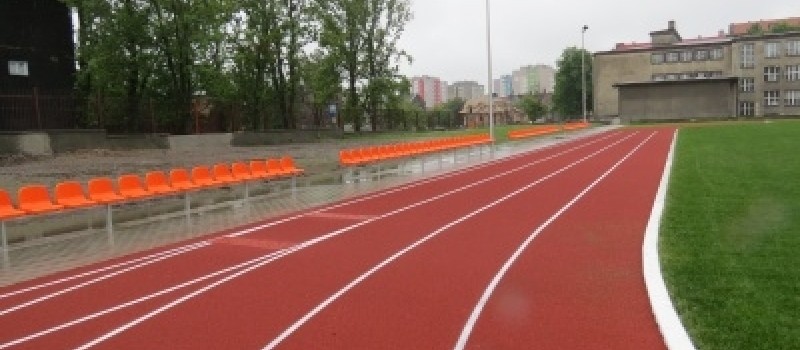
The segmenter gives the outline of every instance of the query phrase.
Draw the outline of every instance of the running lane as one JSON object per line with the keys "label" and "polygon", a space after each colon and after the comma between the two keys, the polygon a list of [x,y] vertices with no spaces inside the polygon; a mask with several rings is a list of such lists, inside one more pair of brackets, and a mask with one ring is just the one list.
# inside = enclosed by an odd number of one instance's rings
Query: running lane
{"label": "running lane", "polygon": [[[386,265],[376,272],[333,295],[268,343],[279,349],[302,349],[318,346],[325,348],[451,348],[456,345],[464,326],[490,281],[506,261],[533,232],[543,228],[535,242],[512,268],[481,314],[472,339],[464,344],[469,348],[502,349],[550,348],[555,349],[589,348],[606,349],[658,349],[664,346],[650,311],[641,271],[641,248],[644,230],[672,136],[672,130],[641,130],[629,140],[540,184],[527,188],[539,179],[533,175],[526,184],[520,183],[518,194],[459,223]],[[563,242],[560,246],[538,246],[542,237]],[[476,200],[472,210],[478,211],[487,203]],[[559,216],[554,216],[572,200],[577,200]],[[577,197],[588,188],[584,197]]]}
{"label": "running lane", "polygon": [[[19,345],[28,348],[75,348],[85,344],[100,348],[261,348],[280,337],[279,348],[452,348],[490,279],[526,237],[608,169],[625,158],[618,168],[548,226],[510,269],[480,315],[467,345],[485,348],[529,348],[549,345],[547,340],[522,336],[552,316],[538,310],[559,300],[543,298],[535,288],[528,256],[545,236],[574,234],[569,227],[560,231],[555,229],[638,158],[653,158],[637,166],[658,166],[661,132],[642,130],[607,134],[507,159],[474,169],[310,211],[295,220],[246,232],[227,232],[228,238],[206,240],[208,245],[154,264],[0,317],[0,335],[5,341],[85,315],[246,261],[253,262],[127,308],[48,333]],[[636,171],[621,181],[637,188],[625,190],[646,198],[648,171]],[[581,322],[574,322],[575,332],[567,333],[570,323],[557,328],[576,338],[595,336]],[[648,311],[643,318],[633,315],[644,333],[653,322]],[[593,347],[555,339],[556,348]],[[503,298],[497,307],[495,296],[503,296],[509,282],[516,298]],[[622,284],[620,288],[629,300],[639,293]],[[630,337],[630,348],[653,348]],[[605,306],[577,302],[575,308],[584,307],[606,310]],[[615,199],[613,205],[624,211],[627,203]],[[47,308],[52,309],[58,320],[47,320]],[[567,266],[569,254],[557,254]],[[604,348],[623,348],[610,341]],[[643,209],[649,213],[653,194]],[[568,220],[581,223],[584,214]],[[641,311],[634,302],[628,312]],[[587,314],[585,324],[598,320]],[[601,347],[598,339],[583,339]],[[22,320],[25,331],[15,330]],[[501,323],[493,320],[499,309]],[[629,249],[626,245],[606,249]],[[612,327],[604,334],[616,334]]]}

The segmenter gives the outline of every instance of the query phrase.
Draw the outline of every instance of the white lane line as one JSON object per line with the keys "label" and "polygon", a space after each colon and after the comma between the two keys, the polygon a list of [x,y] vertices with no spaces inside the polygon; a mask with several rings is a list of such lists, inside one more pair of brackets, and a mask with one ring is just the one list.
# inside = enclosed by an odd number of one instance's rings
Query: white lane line
{"label": "white lane line", "polygon": [[[397,259],[414,249],[449,229],[528,190],[592,158],[610,148],[627,139],[627,137],[618,142],[607,146],[596,151],[553,172],[506,195],[443,226],[411,244],[400,250],[362,274],[343,287],[319,304],[287,328],[263,348],[265,350],[270,350],[276,347],[298,329],[331,304],[362,282]],[[635,133],[628,136],[632,137]]]}
{"label": "white lane line", "polygon": [[675,130],[658,190],[655,197],[651,214],[646,227],[643,248],[643,265],[645,284],[656,321],[668,348],[674,350],[693,350],[695,347],[681,321],[671,300],[663,278],[659,259],[658,240],[662,215],[664,211],[667,191],[672,168],[677,139],[678,131]]}
{"label": "white lane line", "polygon": [[6,309],[0,310],[0,316],[4,316],[19,310],[29,307],[65,294],[119,275],[130,271],[136,269],[162,261],[183,253],[187,251],[191,251],[210,244],[207,242],[200,242],[205,244],[200,244],[189,247],[182,251],[175,251],[171,254],[163,255],[157,258],[150,260],[118,270],[112,273],[106,274],[95,278],[49,294],[18,304]]}
{"label": "white lane line", "polygon": [[[164,312],[210,290],[283,257],[330,239],[351,230],[388,217],[392,216],[465,190],[535,165],[558,155],[556,154],[525,165],[481,180],[416,203],[350,226],[303,243],[291,248],[275,253],[276,255],[265,260],[258,258],[250,261],[253,265],[226,277],[173,301],[142,316],[112,330],[92,340],[77,349],[87,349],[113,337]],[[634,136],[636,133],[628,135],[621,139],[594,152],[594,156]]]}
{"label": "white lane line", "polygon": [[[491,161],[456,171],[413,182],[413,183],[374,193],[339,203],[327,206],[275,221],[256,226],[229,234],[224,237],[231,238],[237,237],[316,214],[388,195],[441,180],[479,170],[486,167],[492,166],[498,163],[505,162],[540,152],[544,150],[563,145],[565,143],[561,143]],[[208,241],[203,241],[191,245],[177,247],[170,250],[157,253],[112,265],[32,286],[0,295],[1,299],[72,281],[80,278],[87,277],[118,268],[157,258],[163,255],[169,255],[173,257],[180,254],[171,254],[178,251],[184,253],[189,251],[184,248],[189,247],[198,248],[208,246]],[[604,140],[619,133],[617,132],[608,132],[603,136],[591,141],[569,149],[568,152],[580,149]],[[578,140],[569,142],[577,142]]]}
{"label": "white lane line", "polygon": [[592,189],[628,159],[636,152],[657,133],[653,132],[644,140],[606,171],[571,200],[563,206],[530,234],[528,238],[523,242],[503,265],[488,285],[469,317],[453,349],[460,350],[464,349],[478,319],[492,294],[504,276],[514,263],[535,238],[546,228],[577,202],[581,199]]}

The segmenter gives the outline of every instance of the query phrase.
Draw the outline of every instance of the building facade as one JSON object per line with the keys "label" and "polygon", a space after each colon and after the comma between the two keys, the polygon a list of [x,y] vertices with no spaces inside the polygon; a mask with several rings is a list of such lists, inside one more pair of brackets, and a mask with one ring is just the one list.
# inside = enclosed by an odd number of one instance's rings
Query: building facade
{"label": "building facade", "polygon": [[437,106],[447,101],[448,99],[447,83],[439,78],[438,77],[424,76],[420,76],[411,78],[412,94],[414,96],[419,96],[425,104],[425,107],[429,109]]}
{"label": "building facade", "polygon": [[514,95],[513,86],[513,80],[511,75],[504,75],[499,78],[493,80],[494,91],[493,91],[496,96],[501,97],[508,97]]}
{"label": "building facade", "polygon": [[486,95],[485,87],[477,82],[473,81],[458,81],[460,82],[455,82],[448,87],[448,97],[451,99],[456,98],[460,98],[466,101],[470,100],[474,98],[478,98]]}
{"label": "building facade", "polygon": [[754,27],[754,23],[732,23],[729,32],[720,31],[716,36],[683,39],[678,32],[673,21],[669,21],[667,29],[651,32],[651,41],[646,43],[617,44],[613,50],[595,53],[593,64],[594,112],[596,116],[619,116],[626,120],[655,119],[727,118],[737,116],[800,115],[800,31],[786,30],[770,32],[771,24],[782,23],[787,20],[757,21],[759,30],[745,29]]}
{"label": "building facade", "polygon": [[539,64],[540,65],[532,65],[524,66],[514,71],[511,75],[511,88],[513,95],[523,95],[537,93],[546,93],[554,91],[555,81],[555,69],[551,66]]}

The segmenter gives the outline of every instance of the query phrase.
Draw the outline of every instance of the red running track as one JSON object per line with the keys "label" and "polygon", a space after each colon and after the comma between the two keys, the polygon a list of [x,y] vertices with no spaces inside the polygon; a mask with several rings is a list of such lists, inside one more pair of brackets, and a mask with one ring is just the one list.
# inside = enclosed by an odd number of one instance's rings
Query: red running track
{"label": "red running track", "polygon": [[674,133],[673,129],[642,129],[610,132],[503,159],[220,234],[212,238],[183,243],[74,270],[0,289],[0,348],[213,349],[317,349],[437,349],[458,348],[517,349],[664,349],[644,288],[641,249],[645,228]]}

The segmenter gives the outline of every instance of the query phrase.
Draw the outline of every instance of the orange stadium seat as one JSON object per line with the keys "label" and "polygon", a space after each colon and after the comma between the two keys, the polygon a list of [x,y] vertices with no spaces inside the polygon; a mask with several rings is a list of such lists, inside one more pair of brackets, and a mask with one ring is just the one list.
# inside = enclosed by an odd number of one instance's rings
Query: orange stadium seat
{"label": "orange stadium seat", "polygon": [[123,174],[118,179],[118,183],[119,193],[123,196],[130,199],[137,199],[149,197],[155,194],[145,189],[145,188],[140,177],[134,174]]}
{"label": "orange stadium seat", "polygon": [[212,176],[210,171],[208,167],[204,166],[197,166],[192,169],[191,174],[193,182],[201,186],[208,187],[217,186],[223,184],[223,182],[215,180]]}
{"label": "orange stadium seat", "polygon": [[288,156],[285,156],[280,159],[280,164],[282,168],[282,169],[294,175],[300,175],[304,173],[303,169],[297,167],[292,157]]}
{"label": "orange stadium seat", "polygon": [[0,220],[9,219],[19,217],[25,215],[25,212],[14,207],[8,192],[0,188]]}
{"label": "orange stadium seat", "polygon": [[55,202],[60,205],[71,208],[77,208],[91,206],[97,204],[96,202],[87,198],[81,184],[76,181],[66,181],[58,183],[55,187]]}
{"label": "orange stadium seat", "polygon": [[234,162],[231,166],[231,171],[234,178],[241,180],[251,180],[255,178],[252,174],[250,168],[246,163],[240,162]]}
{"label": "orange stadium seat", "polygon": [[281,167],[280,160],[276,158],[272,158],[267,160],[267,167],[269,174],[273,177],[283,177],[291,175],[291,172],[285,170]]}
{"label": "orange stadium seat", "polygon": [[213,176],[216,181],[224,183],[235,183],[240,181],[240,179],[235,178],[232,173],[228,165],[223,163],[218,163],[213,166],[212,171]]}
{"label": "orange stadium seat", "polygon": [[46,186],[42,185],[28,185],[21,187],[18,191],[19,209],[29,213],[43,213],[61,210],[65,206],[57,204],[54,204]]}
{"label": "orange stadium seat", "polygon": [[166,174],[162,171],[150,171],[145,174],[145,181],[148,191],[157,194],[171,194],[179,191],[179,189],[174,188],[170,185]]}
{"label": "orange stadium seat", "polygon": [[250,163],[250,170],[253,177],[256,178],[262,179],[270,177],[266,166],[266,162],[261,160],[251,160]]}
{"label": "orange stadium seat", "polygon": [[169,178],[171,186],[176,189],[181,190],[192,190],[198,188],[202,186],[192,182],[188,170],[181,168],[170,169]]}
{"label": "orange stadium seat", "polygon": [[124,200],[124,197],[116,193],[114,189],[113,179],[105,177],[93,178],[88,181],[88,195],[90,199],[98,203],[108,204]]}

